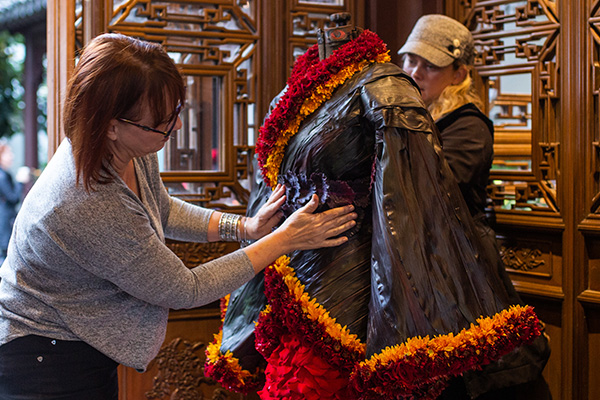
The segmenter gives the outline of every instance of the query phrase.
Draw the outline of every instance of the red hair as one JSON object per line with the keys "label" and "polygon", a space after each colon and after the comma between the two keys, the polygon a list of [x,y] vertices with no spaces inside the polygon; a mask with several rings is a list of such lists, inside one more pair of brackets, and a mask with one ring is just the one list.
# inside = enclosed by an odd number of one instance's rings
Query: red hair
{"label": "red hair", "polygon": [[183,79],[174,62],[160,45],[132,38],[121,34],[109,33],[94,38],[84,49],[68,86],[63,115],[65,133],[71,143],[76,166],[77,184],[81,181],[87,191],[93,190],[94,184],[111,182],[114,178],[107,167],[112,158],[108,145],[109,140],[107,136],[111,120],[122,117],[135,120],[140,114],[142,104],[150,108],[155,126],[175,118],[173,110],[185,101],[185,88]]}

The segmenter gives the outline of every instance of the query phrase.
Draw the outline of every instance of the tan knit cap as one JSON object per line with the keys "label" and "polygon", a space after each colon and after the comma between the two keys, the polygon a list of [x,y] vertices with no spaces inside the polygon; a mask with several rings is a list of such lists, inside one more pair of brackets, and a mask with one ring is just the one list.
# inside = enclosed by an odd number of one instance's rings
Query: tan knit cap
{"label": "tan knit cap", "polygon": [[461,23],[454,19],[444,15],[435,14],[421,16],[415,25],[406,42],[398,52],[398,54],[412,53],[422,57],[434,65],[442,67],[452,64],[455,60],[459,60],[463,63],[469,65],[473,63],[474,55],[474,42],[471,32]]}

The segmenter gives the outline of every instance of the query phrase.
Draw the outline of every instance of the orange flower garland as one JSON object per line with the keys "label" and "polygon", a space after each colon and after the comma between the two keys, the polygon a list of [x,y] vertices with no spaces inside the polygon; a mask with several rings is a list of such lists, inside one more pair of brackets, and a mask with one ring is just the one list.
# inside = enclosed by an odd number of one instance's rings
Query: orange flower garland
{"label": "orange flower garland", "polygon": [[[451,333],[430,338],[430,336],[409,338],[406,342],[386,349],[367,360],[360,363],[354,371],[352,378],[353,384],[361,400],[387,398],[395,398],[399,395],[408,395],[416,391],[424,389],[440,380],[444,381],[451,376],[457,376],[468,370],[476,369],[498,359],[521,345],[530,343],[541,334],[540,323],[532,307],[516,305],[489,317],[477,319],[478,326],[474,324],[455,335]],[[432,397],[424,396],[423,399],[436,398],[438,394],[434,392]]]}
{"label": "orange flower garland", "polygon": [[[221,329],[214,337],[213,342],[210,343],[205,351],[206,359],[204,370],[206,376],[216,380],[224,387],[235,392],[246,393],[257,390],[264,383],[261,375],[258,370],[255,374],[243,369],[239,363],[239,361],[229,350],[223,355],[220,350],[222,342],[223,330]],[[223,322],[230,296],[228,294],[221,302],[221,322]]]}

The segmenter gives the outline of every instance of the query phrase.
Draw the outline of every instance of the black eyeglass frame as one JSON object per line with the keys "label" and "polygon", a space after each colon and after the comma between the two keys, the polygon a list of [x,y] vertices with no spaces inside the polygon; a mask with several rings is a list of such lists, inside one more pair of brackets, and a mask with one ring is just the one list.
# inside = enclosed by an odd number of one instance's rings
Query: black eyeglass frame
{"label": "black eyeglass frame", "polygon": [[140,128],[145,131],[149,131],[161,134],[168,139],[172,133],[177,122],[178,117],[181,111],[182,107],[181,102],[176,108],[174,114],[173,120],[167,131],[163,131],[141,124],[135,122],[128,119],[119,117],[117,120]]}

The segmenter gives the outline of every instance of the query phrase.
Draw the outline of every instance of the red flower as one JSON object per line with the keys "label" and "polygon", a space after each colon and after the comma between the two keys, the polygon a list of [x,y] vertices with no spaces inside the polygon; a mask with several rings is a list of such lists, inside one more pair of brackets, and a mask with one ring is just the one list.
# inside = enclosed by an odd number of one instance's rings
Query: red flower
{"label": "red flower", "polygon": [[264,388],[259,393],[262,400],[277,400],[281,399],[292,400],[347,400],[353,398],[349,385],[349,372],[343,372],[329,364],[323,356],[312,348],[304,345],[294,333],[283,336],[281,344],[268,359],[268,365],[266,371],[266,382]]}
{"label": "red flower", "polygon": [[326,331],[325,326],[316,321],[311,320],[304,312],[302,307],[292,295],[282,277],[273,267],[268,267],[265,271],[265,294],[271,308],[270,317],[259,320],[255,332],[260,332],[257,336],[260,341],[260,347],[270,349],[270,344],[275,340],[266,336],[277,332],[272,328],[261,327],[263,323],[272,324],[275,320],[288,331],[294,333],[302,338],[303,345],[312,348],[328,360],[329,364],[347,372],[353,369],[357,361],[364,358],[364,353],[355,351],[342,345],[339,338],[333,338]]}

